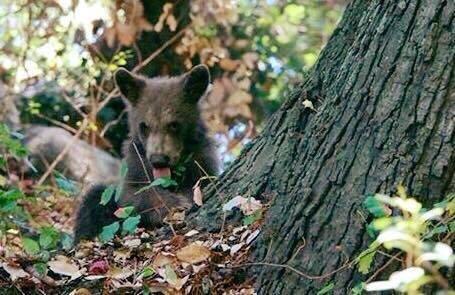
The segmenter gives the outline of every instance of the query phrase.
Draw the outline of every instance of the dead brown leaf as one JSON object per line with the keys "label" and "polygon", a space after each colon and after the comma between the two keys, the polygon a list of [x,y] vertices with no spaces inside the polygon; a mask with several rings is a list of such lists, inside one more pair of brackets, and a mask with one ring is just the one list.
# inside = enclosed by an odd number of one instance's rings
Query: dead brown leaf
{"label": "dead brown leaf", "polygon": [[203,261],[208,259],[209,258],[211,254],[210,250],[203,246],[194,243],[191,244],[177,251],[176,254],[177,258],[181,261],[193,264],[196,264]]}

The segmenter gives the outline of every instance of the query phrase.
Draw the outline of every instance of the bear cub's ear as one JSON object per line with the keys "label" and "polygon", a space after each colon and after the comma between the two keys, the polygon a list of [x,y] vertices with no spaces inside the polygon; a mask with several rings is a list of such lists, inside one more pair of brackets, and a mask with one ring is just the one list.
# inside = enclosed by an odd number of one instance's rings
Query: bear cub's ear
{"label": "bear cub's ear", "polygon": [[114,79],[117,86],[123,97],[129,101],[134,105],[138,100],[142,91],[145,86],[145,82],[144,79],[134,74],[123,68],[119,68],[114,74]]}
{"label": "bear cub's ear", "polygon": [[201,64],[194,67],[185,75],[184,82],[184,95],[186,100],[192,103],[197,103],[198,101],[203,95],[206,91],[210,83],[210,74],[209,70],[206,65]]}

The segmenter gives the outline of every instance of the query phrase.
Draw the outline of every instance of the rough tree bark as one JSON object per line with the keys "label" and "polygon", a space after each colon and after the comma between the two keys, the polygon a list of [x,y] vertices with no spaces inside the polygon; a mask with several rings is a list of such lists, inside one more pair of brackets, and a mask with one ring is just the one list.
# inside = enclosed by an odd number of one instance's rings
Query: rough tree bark
{"label": "rough tree bark", "polygon": [[[194,215],[195,222],[209,230],[217,230],[222,222],[220,204],[238,194],[272,201],[259,239],[253,251],[252,260],[291,265],[305,273],[316,275],[326,274],[340,267],[349,259],[353,259],[369,242],[364,221],[358,213],[367,194],[392,192],[401,181],[411,194],[428,204],[440,199],[455,189],[455,172],[454,129],[455,125],[454,28],[455,2],[447,0],[402,0],[372,1],[356,0],[349,5],[338,27],[322,53],[308,80],[290,96],[285,104],[271,119],[260,136],[243,152],[241,156],[220,178],[215,185],[205,189],[205,206]],[[322,280],[312,280],[280,267],[257,266],[257,287],[260,294],[313,294],[328,282],[334,282],[336,294],[349,294],[349,289],[362,279],[353,268],[343,269]],[[313,101],[317,112],[304,107],[302,103],[306,99]]]}

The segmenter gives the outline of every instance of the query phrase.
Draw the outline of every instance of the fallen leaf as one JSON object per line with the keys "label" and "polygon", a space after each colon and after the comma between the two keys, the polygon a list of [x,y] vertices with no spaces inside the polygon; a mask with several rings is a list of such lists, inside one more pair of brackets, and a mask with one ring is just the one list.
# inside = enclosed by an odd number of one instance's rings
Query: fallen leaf
{"label": "fallen leaf", "polygon": [[199,185],[198,185],[193,188],[193,201],[194,201],[196,205],[201,206],[203,205],[203,197],[202,192]]}
{"label": "fallen leaf", "polygon": [[181,261],[193,264],[196,264],[205,260],[209,258],[211,253],[210,250],[203,246],[194,243],[191,244],[177,251],[176,254],[177,258]]}
{"label": "fallen leaf", "polygon": [[135,248],[141,245],[141,240],[139,239],[129,239],[131,240],[127,240],[124,242],[124,246],[128,247],[129,248]]}
{"label": "fallen leaf", "polygon": [[261,202],[252,197],[248,198],[245,198],[241,196],[236,196],[236,197],[227,202],[223,207],[223,211],[229,211],[233,209],[235,207],[240,208],[244,215],[250,215],[254,213],[258,210],[262,208],[262,206]]}
{"label": "fallen leaf", "polygon": [[238,252],[238,251],[246,244],[242,242],[242,243],[237,244],[232,246],[230,250],[230,255],[233,256],[234,256],[234,254]]}
{"label": "fallen leaf", "polygon": [[199,233],[199,231],[195,230],[191,230],[184,235],[186,237],[191,237]]}
{"label": "fallen leaf", "polygon": [[114,279],[119,280],[123,280],[129,277],[134,274],[134,271],[126,267],[122,268],[114,267],[108,271],[107,276]]}
{"label": "fallen leaf", "polygon": [[90,295],[92,294],[88,289],[84,288],[79,288],[74,290],[68,295]]}
{"label": "fallen leaf", "polygon": [[170,286],[179,291],[188,280],[189,276],[187,276],[181,279],[178,277],[174,270],[170,265],[166,265],[165,269],[163,270],[159,270],[159,274],[163,277]]}
{"label": "fallen leaf", "polygon": [[256,230],[248,236],[247,241],[246,239],[246,244],[248,245],[259,235],[260,231],[258,228],[257,230]]}
{"label": "fallen leaf", "polygon": [[47,264],[51,270],[55,273],[67,276],[71,277],[70,278],[70,280],[74,280],[82,275],[79,269],[80,268],[73,263],[72,263],[70,259],[62,255],[58,255],[55,260],[48,262]]}
{"label": "fallen leaf", "polygon": [[229,211],[236,207],[238,207],[243,203],[245,198],[241,196],[237,196],[235,197],[229,201],[224,205],[223,206],[223,211]]}
{"label": "fallen leaf", "polygon": [[131,254],[131,250],[130,249],[122,248],[123,249],[114,250],[113,254],[114,256],[114,260],[117,261],[124,261],[129,258]]}
{"label": "fallen leaf", "polygon": [[152,263],[153,267],[156,268],[162,267],[166,265],[171,264],[175,261],[175,259],[174,257],[165,255],[161,253],[159,253],[155,258]]}
{"label": "fallen leaf", "polygon": [[251,215],[255,213],[256,211],[261,209],[262,207],[262,203],[254,198],[247,198],[245,202],[242,204],[241,204],[240,208],[244,215]]}
{"label": "fallen leaf", "polygon": [[20,267],[8,265],[7,263],[1,263],[0,266],[2,266],[5,271],[9,274],[12,281],[15,281],[20,278],[26,278],[31,276],[21,268]]}

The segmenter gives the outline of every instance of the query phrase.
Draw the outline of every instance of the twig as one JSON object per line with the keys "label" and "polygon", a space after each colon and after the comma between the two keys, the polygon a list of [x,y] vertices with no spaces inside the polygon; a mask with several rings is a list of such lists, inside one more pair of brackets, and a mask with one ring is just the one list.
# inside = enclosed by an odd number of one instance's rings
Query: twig
{"label": "twig", "polygon": [[87,116],[86,114],[81,111],[79,107],[77,107],[68,95],[63,90],[62,92],[62,96],[67,103],[70,104],[73,108],[81,117],[85,119]]}
{"label": "twig", "polygon": [[105,134],[110,127],[117,124],[121,119],[123,116],[127,111],[127,109],[124,109],[119,115],[117,119],[111,121],[107,124],[104,127],[100,133],[100,136],[103,137],[104,137]]}
{"label": "twig", "polygon": [[332,275],[350,266],[351,263],[347,263],[340,267],[330,272],[323,275],[317,276],[307,274],[287,264],[281,264],[262,262],[258,262],[256,263],[247,263],[239,265],[231,266],[231,268],[240,268],[250,266],[268,266],[284,268],[294,272],[299,275],[305,278],[312,280],[321,280],[331,276]]}
{"label": "twig", "polygon": [[188,25],[187,27],[181,30],[171,38],[144,60],[133,68],[132,72],[134,73],[137,72],[144,67],[159,55],[163,51],[168,47],[173,44],[176,40],[184,34],[189,27]]}
{"label": "twig", "polygon": [[[205,178],[209,180],[213,186],[217,195],[219,196],[221,200],[225,200],[224,199],[221,195],[220,191],[218,189],[217,185],[215,181],[213,181],[213,177],[209,175],[207,171],[202,167],[199,162],[195,160],[195,163],[201,171],[205,174]],[[224,210],[223,212],[223,216],[222,225],[219,233],[221,237],[224,231],[225,223],[227,214]]]}
{"label": "twig", "polygon": [[50,286],[57,286],[55,280],[50,277],[46,275],[43,276],[38,273],[34,267],[30,265],[26,267],[26,271],[34,277],[39,279],[43,282]]}
{"label": "twig", "polygon": [[136,153],[139,158],[140,161],[145,174],[149,183],[153,182],[149,174],[144,161],[143,160],[140,154],[136,144],[133,139],[133,141],[132,143]]}
{"label": "twig", "polygon": [[41,177],[37,183],[37,186],[42,185],[43,183],[52,172],[56,166],[63,158],[68,152],[70,149],[85,130],[88,124],[88,120],[84,120],[81,125],[79,129],[70,142],[68,142],[64,148],[51,164],[46,171]]}
{"label": "twig", "polygon": [[77,133],[77,129],[75,129],[70,126],[59,121],[53,119],[49,117],[39,113],[35,115],[36,116],[48,121],[53,124],[62,128],[74,134]]}
{"label": "twig", "polygon": [[304,237],[302,238],[303,242],[302,245],[300,245],[291,258],[290,261],[293,261],[298,254],[306,245],[306,241]]}
{"label": "twig", "polygon": [[392,257],[371,276],[367,279],[365,283],[369,283],[381,272],[385,269],[396,259],[398,259],[398,256],[403,253],[400,253],[402,252],[396,254]]}
{"label": "twig", "polygon": [[[139,157],[142,167],[147,178],[149,183],[153,182],[152,181],[147,169],[145,163],[140,154],[136,144],[135,144],[133,140],[133,146],[138,157]],[[153,186],[151,189],[154,194],[160,201],[164,207],[168,212],[168,214],[172,212],[171,211],[170,209],[164,201],[163,199]],[[171,223],[167,223],[170,227],[173,234],[175,236],[177,235],[176,232]],[[142,214],[148,212],[157,208],[150,208],[137,213]]]}
{"label": "twig", "polygon": [[444,289],[449,289],[449,284],[445,278],[435,269],[432,264],[428,262],[424,262],[421,264],[423,268],[430,272],[433,276],[434,280]]}

